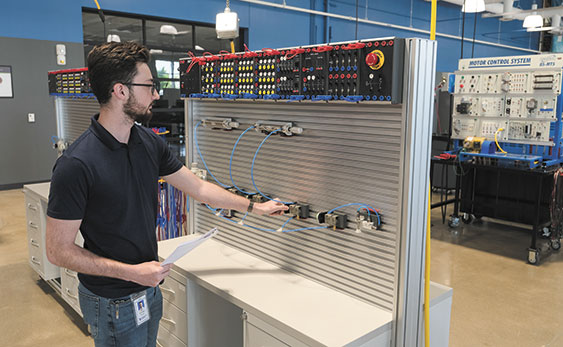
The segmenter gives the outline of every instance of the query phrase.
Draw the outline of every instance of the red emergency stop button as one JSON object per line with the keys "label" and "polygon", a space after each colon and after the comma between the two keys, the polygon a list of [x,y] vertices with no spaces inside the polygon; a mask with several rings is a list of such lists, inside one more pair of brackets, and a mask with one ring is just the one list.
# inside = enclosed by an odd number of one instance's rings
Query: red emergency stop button
{"label": "red emergency stop button", "polygon": [[370,53],[366,56],[365,61],[368,66],[373,66],[377,65],[378,61],[379,61],[379,57],[374,53]]}

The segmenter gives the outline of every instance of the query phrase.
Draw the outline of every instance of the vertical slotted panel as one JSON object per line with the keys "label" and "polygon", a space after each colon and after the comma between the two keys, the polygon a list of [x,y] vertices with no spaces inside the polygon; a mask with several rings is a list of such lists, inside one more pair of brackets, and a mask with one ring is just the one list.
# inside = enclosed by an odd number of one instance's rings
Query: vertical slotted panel
{"label": "vertical slotted panel", "polygon": [[[229,245],[364,301],[393,312],[395,337],[394,344],[402,346],[418,345],[422,295],[428,178],[428,161],[430,150],[433,81],[435,72],[436,42],[420,39],[406,39],[403,104],[396,105],[367,102],[356,104],[341,102],[319,103],[306,101],[294,103],[257,100],[253,101],[200,100],[190,99],[186,101],[188,148],[188,163],[203,169],[202,155],[208,165],[208,170],[225,186],[233,186],[230,176],[238,186],[249,192],[255,192],[251,177],[252,160],[260,143],[266,135],[251,130],[242,138],[232,158],[231,171],[229,164],[234,143],[243,131],[258,121],[276,121],[291,122],[305,130],[302,135],[290,137],[272,136],[263,146],[256,158],[253,171],[255,184],[262,192],[285,201],[305,202],[311,205],[310,218],[298,221],[292,219],[283,230],[320,226],[314,217],[316,213],[349,203],[366,203],[380,210],[384,221],[382,229],[359,233],[355,232],[355,206],[341,209],[350,219],[346,230],[318,229],[283,233],[279,230],[288,217],[265,217],[250,215],[245,219],[245,227],[239,223],[244,214],[236,212],[231,220],[218,217],[204,205],[193,203],[190,225],[191,232],[203,232],[216,225],[221,231],[217,238]],[[197,154],[194,127],[204,118],[231,118],[240,123],[240,128],[230,131],[213,130],[200,126],[197,132],[202,157]]]}
{"label": "vertical slotted panel", "polygon": [[71,143],[86,130],[87,130],[90,125],[92,116],[99,112],[99,104],[96,98],[79,98],[57,97],[56,100],[57,120],[58,128],[58,136],[70,143]]}
{"label": "vertical slotted panel", "polygon": [[[229,164],[234,144],[243,131],[258,121],[276,121],[291,122],[304,129],[303,134],[290,137],[272,135],[259,151],[252,172],[252,161],[259,145],[266,135],[252,130],[242,137],[233,156],[231,171],[234,183],[246,192],[257,192],[251,180],[251,170],[257,188],[264,193],[288,202],[297,201],[311,204],[310,219],[290,221],[283,229],[288,230],[319,226],[314,217],[317,212],[324,211],[349,203],[365,203],[381,211],[384,223],[382,229],[359,233],[355,232],[355,217],[358,206],[345,207],[338,211],[348,215],[348,230],[321,229],[290,232],[276,232],[289,217],[264,217],[249,215],[245,220],[246,227],[236,224],[244,215],[237,212],[231,221],[219,218],[205,206],[197,205],[194,212],[196,231],[204,231],[218,225],[221,232],[217,237],[221,241],[292,271],[389,310],[393,310],[399,196],[403,120],[401,106],[387,104],[334,102],[329,104],[308,102],[296,103],[260,101],[193,101],[189,106],[193,111],[191,127],[195,127],[201,119],[221,117],[234,119],[242,125],[234,131],[213,130],[199,125],[197,131],[199,148],[210,172],[225,186],[233,186],[229,172]],[[193,160],[200,169],[204,166],[194,146]],[[247,226],[268,230],[258,230]]]}

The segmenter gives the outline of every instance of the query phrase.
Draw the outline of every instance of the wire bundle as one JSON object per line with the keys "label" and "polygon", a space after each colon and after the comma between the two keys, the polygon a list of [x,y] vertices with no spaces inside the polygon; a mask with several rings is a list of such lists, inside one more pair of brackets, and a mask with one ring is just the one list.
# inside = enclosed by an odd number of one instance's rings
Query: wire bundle
{"label": "wire bundle", "polygon": [[157,225],[156,232],[158,241],[175,238],[181,236],[187,235],[187,215],[188,209],[187,202],[187,198],[185,194],[171,185],[161,180],[158,185],[158,206]]}

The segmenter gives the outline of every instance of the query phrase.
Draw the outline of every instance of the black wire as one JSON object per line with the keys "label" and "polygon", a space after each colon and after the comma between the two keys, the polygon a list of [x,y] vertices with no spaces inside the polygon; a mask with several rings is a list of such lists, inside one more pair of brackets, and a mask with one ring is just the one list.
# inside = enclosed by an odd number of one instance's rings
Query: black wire
{"label": "black wire", "polygon": [[478,14],[476,11],[474,18],[474,27],[473,34],[472,51],[471,58],[475,57],[474,56],[475,38],[476,31],[477,15]]}
{"label": "black wire", "polygon": [[[463,12],[462,23],[462,27],[461,44],[461,55],[460,59],[463,59],[463,53],[464,37],[464,33],[465,17],[465,13],[466,12],[462,11]],[[464,1],[463,5],[462,10],[465,9],[465,0]]]}
{"label": "black wire", "polygon": [[359,4],[359,0],[356,0],[356,18],[355,35],[355,40],[359,39],[358,38],[358,12]]}

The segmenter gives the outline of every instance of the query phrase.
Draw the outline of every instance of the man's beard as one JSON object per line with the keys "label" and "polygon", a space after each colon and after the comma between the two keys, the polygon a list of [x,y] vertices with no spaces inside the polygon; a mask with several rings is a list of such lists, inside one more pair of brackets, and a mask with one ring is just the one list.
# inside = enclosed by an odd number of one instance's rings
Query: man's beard
{"label": "man's beard", "polygon": [[137,101],[131,93],[127,101],[123,106],[123,112],[128,115],[129,118],[138,123],[142,124],[148,122],[152,117],[152,113],[150,109],[141,107],[137,102]]}

